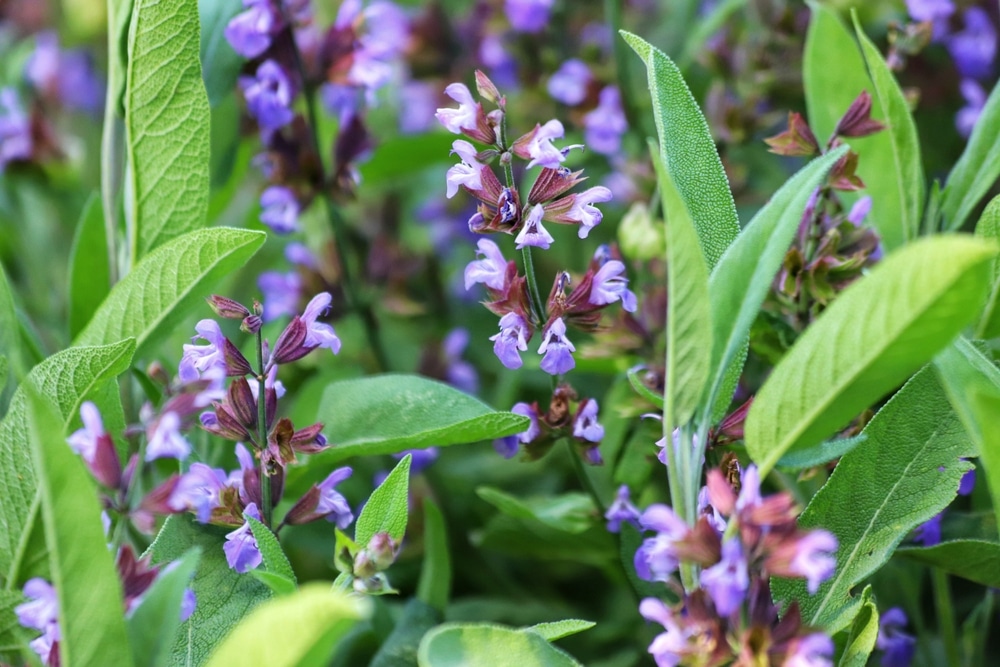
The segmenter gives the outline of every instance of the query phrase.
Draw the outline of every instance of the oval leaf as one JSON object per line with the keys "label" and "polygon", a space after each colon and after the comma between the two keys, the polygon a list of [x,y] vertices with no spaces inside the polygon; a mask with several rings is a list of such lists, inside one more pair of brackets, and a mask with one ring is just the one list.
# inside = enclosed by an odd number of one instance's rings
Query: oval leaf
{"label": "oval leaf", "polygon": [[519,630],[498,625],[449,623],[437,627],[426,634],[421,642],[418,654],[418,667],[582,667],[580,663],[566,653],[550,644],[540,635],[530,630]]}
{"label": "oval leaf", "polygon": [[412,457],[408,453],[398,463],[382,483],[372,494],[366,503],[357,521],[354,541],[363,550],[375,534],[381,532],[387,533],[398,543],[402,541],[408,520],[409,498],[409,473]]}
{"label": "oval leaf", "polygon": [[77,226],[72,246],[68,280],[69,310],[69,320],[70,336],[74,337],[81,331],[97,310],[111,288],[110,268],[108,261],[108,249],[105,230],[105,224],[100,197],[92,195],[86,203]]}
{"label": "oval leaf", "polygon": [[263,563],[267,571],[292,582],[294,584],[297,580],[292,567],[280,544],[276,535],[265,525],[252,517],[245,517],[250,526],[252,534],[256,540],[263,559]]}

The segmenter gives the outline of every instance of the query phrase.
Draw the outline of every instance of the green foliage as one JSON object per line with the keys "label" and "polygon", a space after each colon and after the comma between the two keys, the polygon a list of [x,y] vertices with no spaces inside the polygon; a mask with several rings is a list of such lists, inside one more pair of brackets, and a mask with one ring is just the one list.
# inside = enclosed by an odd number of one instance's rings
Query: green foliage
{"label": "green foliage", "polygon": [[297,580],[291,565],[280,544],[276,535],[265,525],[252,517],[246,517],[263,559],[263,563],[268,571],[295,584]]}
{"label": "green foliage", "polygon": [[71,254],[67,290],[69,297],[69,330],[71,338],[77,336],[101,305],[111,288],[110,268],[108,262],[108,249],[103,212],[100,197],[93,193],[85,205],[76,228]]}
{"label": "green foliage", "polygon": [[60,662],[68,667],[115,665],[127,667],[133,663],[124,620],[123,592],[103,530],[95,485],[82,460],[65,442],[61,412],[39,392],[37,386],[29,385],[26,399],[30,436],[30,447],[37,472],[52,583],[58,593],[60,634]]}
{"label": "green foliage", "polygon": [[429,498],[425,498],[423,502],[424,518],[424,560],[416,593],[416,597],[427,605],[441,612],[445,610],[450,596],[452,577],[452,568],[444,516],[436,504]]}
{"label": "green foliage", "polygon": [[1000,172],[1000,109],[1000,86],[995,86],[990,94],[972,131],[962,155],[949,174],[942,194],[941,211],[944,217],[944,223],[948,229],[957,229],[962,226],[983,197],[996,182]]}
{"label": "green foliage", "polygon": [[[976,338],[991,338],[1000,336],[1000,283],[1000,256],[992,263],[992,289],[982,316],[976,328]],[[985,238],[1000,242],[1000,194],[991,200],[978,221],[975,231],[976,235]]]}
{"label": "green foliage", "polygon": [[1000,542],[975,539],[956,539],[942,542],[932,547],[908,547],[899,549],[897,553],[901,556],[934,567],[939,568],[949,573],[991,588],[1000,587]]}
{"label": "green foliage", "polygon": [[576,534],[581,533],[594,526],[596,513],[593,500],[589,495],[577,492],[564,493],[556,496],[548,495],[529,498],[521,498],[490,487],[480,487],[475,490],[479,497],[493,505],[502,512],[514,518],[537,521],[560,531]]}
{"label": "green foliage", "polygon": [[161,247],[144,258],[124,279],[117,283],[87,326],[74,341],[74,345],[93,345],[133,336],[136,340],[137,355],[168,335],[208,293],[215,283],[242,265],[260,248],[267,236],[261,232],[223,228],[213,228],[192,232]]}
{"label": "green foliage", "polygon": [[593,622],[576,619],[565,619],[567,620],[537,624],[526,629],[538,634],[548,641],[553,641],[585,631],[595,626]]}
{"label": "green foliage", "polygon": [[198,0],[198,10],[201,28],[200,51],[200,60],[204,82],[210,106],[214,108],[219,105],[224,98],[232,93],[240,70],[244,62],[243,58],[233,50],[224,34],[225,27],[231,19],[243,9],[242,1],[238,0]]}
{"label": "green foliage", "polygon": [[426,634],[420,644],[418,655],[418,667],[496,667],[507,666],[528,667],[579,667],[580,663],[566,653],[550,644],[539,634],[529,629],[516,629],[498,625],[449,623],[437,627]]}
{"label": "green foliage", "polygon": [[866,437],[862,434],[854,437],[833,439],[809,448],[787,453],[776,463],[776,467],[787,470],[802,470],[825,464],[838,459],[865,441]]}
{"label": "green foliage", "polygon": [[409,473],[412,457],[407,453],[398,463],[382,483],[370,496],[357,520],[354,540],[359,548],[364,549],[376,533],[387,533],[395,542],[400,543],[405,533],[408,520],[409,498]]}
{"label": "green foliage", "polygon": [[7,278],[2,266],[0,266],[0,356],[6,359],[5,367],[9,376],[11,390],[5,390],[7,377],[0,384],[0,413],[4,408],[6,399],[17,385],[23,373],[27,372],[21,361],[19,334],[19,326],[13,298]]}
{"label": "green foliage", "polygon": [[129,163],[129,193],[127,215],[135,227],[131,252],[133,265],[143,256],[164,243],[204,225],[209,193],[210,112],[199,60],[200,32],[197,0],[135,0],[129,33],[125,104],[126,141]]}
{"label": "green foliage", "polygon": [[879,613],[872,595],[871,586],[867,586],[860,597],[861,603],[860,608],[851,625],[844,648],[838,662],[838,667],[865,667],[871,654],[874,649],[879,630]]}
{"label": "green foliage", "polygon": [[276,595],[288,595],[297,591],[297,585],[296,581],[284,575],[278,574],[267,570],[255,569],[247,573],[266,586]]}
{"label": "green foliage", "polygon": [[442,612],[417,598],[411,598],[407,603],[399,620],[370,663],[370,667],[411,667],[416,664],[419,645],[426,632],[437,625],[442,621]]}
{"label": "green foliage", "polygon": [[207,664],[211,667],[229,667],[233,665],[248,667],[320,667],[326,665],[335,645],[357,621],[368,616],[368,606],[363,599],[331,590],[328,584],[312,583],[304,586],[294,594],[273,599],[257,608],[219,643]]}
{"label": "green foliage", "polygon": [[756,396],[744,427],[748,452],[766,474],[787,451],[811,447],[847,424],[851,419],[902,382],[927,361],[977,315],[985,296],[989,263],[997,253],[994,246],[970,237],[954,236],[920,240],[892,254],[874,268],[870,274],[850,286],[815,321],[780,362]]}
{"label": "green foliage", "polygon": [[162,570],[152,585],[143,595],[141,603],[133,611],[127,620],[127,629],[135,667],[156,667],[167,664],[180,622],[181,606],[185,592],[196,570],[201,554],[199,548],[193,547],[168,569]]}
{"label": "green foliage", "polygon": [[852,620],[858,600],[850,597],[850,590],[882,566],[908,531],[940,512],[956,495],[961,477],[972,465],[958,458],[974,454],[974,450],[931,370],[925,370],[912,378],[876,415],[864,430],[866,442],[843,457],[825,485],[813,498],[799,520],[801,527],[823,527],[838,538],[837,567],[834,576],[823,583],[815,596],[808,595],[803,580],[781,580],[772,582],[772,591],[777,599],[787,602],[798,600],[805,623],[838,630]]}

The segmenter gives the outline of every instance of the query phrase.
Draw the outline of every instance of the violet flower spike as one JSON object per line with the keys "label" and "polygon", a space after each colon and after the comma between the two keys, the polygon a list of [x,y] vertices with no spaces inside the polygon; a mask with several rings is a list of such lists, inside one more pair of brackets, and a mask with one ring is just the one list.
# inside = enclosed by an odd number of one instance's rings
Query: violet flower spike
{"label": "violet flower spike", "polygon": [[639,524],[640,512],[630,500],[630,494],[628,486],[623,484],[619,488],[616,494],[615,499],[609,507],[604,517],[607,521],[607,530],[612,533],[616,533],[620,532],[622,523],[631,523],[634,527],[639,528]]}
{"label": "violet flower spike", "polygon": [[513,370],[520,368],[523,363],[519,353],[527,350],[527,336],[528,326],[520,315],[510,311],[500,319],[499,324],[501,331],[490,338],[494,343],[494,352],[497,357],[506,368]]}
{"label": "violet flower spike", "polygon": [[700,584],[710,595],[720,616],[728,617],[742,606],[749,588],[749,577],[746,559],[738,538],[731,538],[722,545],[722,558],[719,563],[703,570],[700,575]]}
{"label": "violet flower spike", "polygon": [[309,347],[329,348],[333,354],[339,353],[341,342],[330,325],[316,321],[318,317],[326,313],[329,309],[332,297],[328,292],[322,292],[314,297],[309,303],[303,313],[301,319],[307,326],[307,332],[304,344]]}
{"label": "violet flower spike", "polygon": [[90,465],[94,462],[98,445],[98,440],[106,435],[99,410],[93,402],[87,401],[80,406],[80,413],[83,426],[68,437],[67,442],[72,450],[79,455]]}
{"label": "violet flower spike", "polygon": [[182,357],[178,369],[178,374],[181,380],[186,383],[198,380],[201,374],[213,366],[226,367],[224,354],[225,338],[217,322],[210,319],[202,319],[195,327],[198,335],[192,338],[192,342],[200,338],[208,341],[209,345],[184,344]]}
{"label": "violet flower spike", "polygon": [[[226,541],[223,547],[227,561],[230,568],[241,574],[258,567],[263,560],[258,544],[252,533],[249,522],[245,521],[243,525],[225,536]],[[249,517],[261,521],[261,515],[255,503],[250,503],[245,509],[243,514],[244,518]]]}
{"label": "violet flower spike", "polygon": [[634,559],[637,575],[642,579],[649,581],[669,581],[670,577],[677,569],[679,561],[675,547],[675,543],[684,538],[689,531],[688,525],[668,506],[661,504],[655,504],[648,507],[638,520],[643,530],[655,530],[658,535],[646,539],[636,552]]}
{"label": "violet flower spike", "polygon": [[527,246],[532,246],[547,249],[549,248],[554,239],[542,225],[542,220],[544,213],[544,206],[541,204],[536,204],[530,211],[519,234],[515,237],[516,249],[520,250]]}
{"label": "violet flower spike", "polygon": [[553,119],[540,126],[534,131],[526,149],[531,159],[527,166],[529,169],[537,165],[557,169],[565,159],[564,152],[554,147],[551,141],[564,137],[564,128],[560,121]]}
{"label": "violet flower spike", "polygon": [[182,436],[179,429],[181,424],[180,417],[174,411],[168,411],[160,416],[147,443],[145,458],[146,462],[161,458],[174,458],[183,461],[190,453],[191,447],[187,440]]}
{"label": "violet flower spike", "polygon": [[454,141],[452,153],[457,154],[462,161],[460,164],[453,166],[448,170],[446,180],[447,189],[446,196],[450,199],[458,192],[459,186],[463,185],[472,190],[481,190],[483,187],[481,179],[481,172],[483,165],[476,160],[476,149],[470,142],[460,139]]}
{"label": "violet flower spike", "polygon": [[552,375],[559,375],[567,373],[575,367],[575,361],[571,353],[575,350],[575,346],[566,337],[566,326],[561,318],[556,318],[544,333],[543,341],[538,350],[538,354],[545,354],[540,365],[541,369]]}
{"label": "violet flower spike", "polygon": [[628,280],[625,276],[625,265],[617,260],[609,260],[594,274],[591,292],[589,296],[589,303],[599,306],[606,305],[621,300],[623,309],[629,312],[634,312],[638,309],[636,295],[628,287]]}
{"label": "violet flower spike", "polygon": [[445,88],[445,94],[460,104],[458,109],[438,108],[434,116],[450,133],[461,134],[463,129],[473,129],[477,128],[478,108],[479,108],[467,86],[460,83],[452,83]]}
{"label": "violet flower spike", "polygon": [[598,415],[599,407],[596,399],[586,399],[582,403],[573,423],[573,436],[579,439],[594,443],[598,443],[604,438],[604,428],[598,421]]}
{"label": "violet flower spike", "polygon": [[260,199],[261,210],[260,217],[261,222],[266,225],[277,234],[286,234],[299,231],[298,218],[300,211],[300,205],[293,191],[289,187],[275,185],[267,188],[262,192]]}
{"label": "violet flower spike", "polygon": [[603,220],[603,213],[592,205],[595,203],[611,201],[612,195],[611,191],[603,186],[594,186],[583,192],[575,195],[572,206],[565,216],[571,219],[579,221],[580,225],[578,232],[579,239],[587,238],[591,230]]}

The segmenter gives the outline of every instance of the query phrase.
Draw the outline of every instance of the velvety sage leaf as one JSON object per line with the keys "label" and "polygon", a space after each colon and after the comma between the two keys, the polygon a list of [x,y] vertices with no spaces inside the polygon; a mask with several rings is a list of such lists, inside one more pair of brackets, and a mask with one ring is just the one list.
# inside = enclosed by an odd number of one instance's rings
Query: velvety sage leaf
{"label": "velvety sage leaf", "polygon": [[130,27],[125,98],[126,141],[129,164],[129,195],[126,200],[136,232],[133,242],[133,264],[142,256],[164,243],[204,226],[209,193],[210,110],[201,72],[198,0],[135,0]]}
{"label": "velvety sage leaf", "polygon": [[204,83],[211,108],[217,106],[223,98],[233,92],[239,72],[244,62],[243,58],[233,50],[224,34],[225,27],[231,19],[243,9],[242,0],[198,0],[198,9],[201,27],[200,58]]}
{"label": "velvety sage leaf", "polygon": [[411,598],[407,603],[399,620],[370,663],[368,667],[413,667],[417,662],[417,654],[420,643],[426,632],[443,621],[442,611],[427,604],[418,598]]}
{"label": "velvety sage leaf", "polygon": [[541,623],[525,628],[524,629],[538,634],[548,641],[553,641],[585,631],[595,626],[594,622],[576,619],[567,619],[561,621]]}
{"label": "velvety sage leaf", "polygon": [[[982,316],[976,328],[976,338],[992,338],[1000,336],[1000,296],[1000,256],[992,263],[992,289]],[[996,241],[1000,241],[1000,194],[991,200],[978,221],[975,231],[976,235]]]}
{"label": "velvety sage leaf", "polygon": [[[194,614],[182,624],[171,649],[170,658],[166,665],[187,667],[205,664],[210,654],[236,625],[256,607],[272,596],[269,589],[254,578],[246,574],[241,575],[229,568],[223,549],[227,529],[198,524],[191,515],[173,515],[167,519],[147,553],[157,565],[177,560],[193,547],[201,547],[201,559],[191,587],[197,598],[197,604]],[[271,636],[271,643],[277,646],[287,646],[286,642],[275,642]],[[235,664],[247,665],[251,663],[241,660]]]}
{"label": "velvety sage leaf", "polygon": [[278,575],[295,583],[297,580],[292,567],[280,544],[276,535],[265,525],[252,517],[246,517],[253,535],[256,540],[263,559],[263,564],[268,571]]}
{"label": "velvety sage leaf", "polygon": [[776,467],[787,470],[800,470],[810,468],[828,463],[841,457],[865,441],[866,436],[860,434],[854,437],[830,440],[809,448],[787,453],[776,463]]}
{"label": "velvety sage leaf", "polygon": [[[878,193],[884,193],[894,186],[894,195],[891,202],[883,202],[879,214],[891,215],[890,211],[898,213],[899,234],[905,242],[916,238],[919,231],[925,194],[925,185],[918,134],[906,97],[878,49],[862,30],[856,12],[852,11],[854,27],[874,90],[874,96],[879,102],[885,117],[879,118],[885,125],[894,165],[892,171],[878,177]],[[889,224],[889,220],[880,220],[879,230]]]}
{"label": "velvety sage leaf", "polygon": [[845,646],[837,665],[841,667],[865,667],[871,654],[874,649],[879,630],[879,615],[877,607],[872,598],[871,586],[867,586],[860,597],[861,601],[861,606],[851,625]]}
{"label": "velvety sage leaf", "polygon": [[424,559],[417,588],[416,597],[428,605],[443,613],[450,597],[452,578],[451,562],[444,516],[439,508],[428,496],[423,499],[424,519]]}
{"label": "velvety sage leaf", "polygon": [[297,583],[288,577],[265,570],[256,569],[248,572],[249,574],[269,588],[275,595],[288,595],[297,591]]}
{"label": "velvety sage leaf", "polygon": [[262,232],[224,228],[210,228],[189,233],[159,248],[144,258],[126,277],[116,284],[88,325],[73,342],[76,346],[98,344],[133,336],[137,342],[137,354],[172,332],[173,328],[208,294],[215,283],[241,266],[261,247],[267,235]]}
{"label": "velvety sage leaf", "polygon": [[299,591],[291,595],[279,597],[259,606],[220,641],[216,636],[217,646],[207,664],[211,667],[230,667],[237,664],[243,667],[320,667],[327,664],[335,645],[357,621],[368,615],[368,604],[364,599],[331,590],[329,584],[317,583],[305,584]]}
{"label": "velvety sage leaf", "polygon": [[[839,120],[859,94],[865,91],[871,93],[873,87],[867,73],[865,63],[854,36],[828,3],[810,2],[811,15],[803,57],[803,79],[809,124],[821,144],[827,141]],[[892,250],[902,245],[905,239],[901,222],[903,212],[899,205],[896,177],[896,164],[889,132],[883,131],[866,137],[850,139],[851,148],[860,155],[857,173],[866,185],[865,193],[873,198],[872,209],[866,221],[878,231],[886,250]],[[872,118],[885,122],[886,117],[878,95],[874,93],[872,101]],[[848,203],[857,199],[858,193],[844,193]]]}
{"label": "velvety sage leaf", "polygon": [[26,544],[40,545],[38,540],[31,540],[33,529],[32,513],[40,508],[34,467],[28,442],[29,428],[25,385],[29,385],[54,402],[58,410],[62,429],[77,416],[80,405],[87,396],[99,389],[104,382],[125,371],[130,364],[135,347],[135,340],[129,339],[106,346],[71,348],[53,355],[31,370],[13,397],[8,413],[0,424],[0,457],[4,461],[0,468],[0,577],[7,586],[18,586],[24,582],[20,575],[26,570],[23,560],[31,556]]}
{"label": "velvety sage leaf", "polygon": [[354,456],[398,453],[406,449],[472,443],[522,432],[529,427],[529,419],[512,413],[496,411],[477,399],[443,383],[413,375],[388,374],[336,382],[327,387],[320,404],[318,419],[323,421],[332,447],[312,457],[310,466],[328,470],[329,466]]}
{"label": "velvety sage leaf", "polygon": [[0,660],[4,660],[12,664],[17,664],[20,652],[30,639],[31,634],[35,632],[21,626],[15,613],[14,608],[27,600],[20,590],[8,590],[0,588]]}
{"label": "velvety sage leaf", "polygon": [[123,592],[103,530],[96,485],[81,459],[65,442],[64,421],[59,409],[34,384],[29,384],[26,396],[31,448],[38,479],[52,582],[59,599],[60,649],[61,664],[71,667],[109,665],[133,665],[124,618]]}
{"label": "velvety sage leaf", "polygon": [[522,667],[581,667],[579,663],[568,654],[553,646],[538,634],[529,630],[522,630],[491,624],[478,624],[448,623],[437,627],[426,634],[420,644],[418,655],[418,667],[496,667],[497,656],[503,656],[504,664]]}
{"label": "velvety sage leaf", "polygon": [[174,644],[177,631],[181,623],[181,607],[185,592],[189,586],[196,570],[200,557],[200,549],[193,547],[167,569],[163,569],[151,586],[143,595],[141,602],[132,612],[127,621],[128,635],[135,665],[139,667],[158,667],[169,663],[171,649]]}
{"label": "velvety sage leaf", "polygon": [[108,251],[103,212],[100,197],[94,194],[86,202],[76,229],[70,256],[70,262],[68,280],[69,310],[68,314],[70,337],[74,337],[81,331],[97,310],[111,289],[110,269],[108,263]]}
{"label": "velvety sage leaf", "polygon": [[997,252],[994,245],[971,237],[958,235],[923,239],[889,255],[866,276],[846,289],[812,324],[780,362],[756,396],[744,426],[748,452],[766,474],[787,451],[810,448],[840,428],[903,381],[955,337],[978,313],[987,293],[989,264]]}
{"label": "velvety sage leaf", "polygon": [[726,374],[746,344],[750,329],[790,247],[812,193],[822,184],[828,171],[847,152],[845,146],[811,162],[788,180],[754,217],[740,235],[729,247],[713,270],[709,279],[709,302],[713,327],[711,396],[713,403],[716,396],[729,402],[731,396],[720,396]]}
{"label": "velvety sage leaf", "polygon": [[375,534],[381,532],[386,533],[399,544],[402,540],[408,520],[409,498],[409,473],[412,455],[407,454],[396,465],[390,473],[369,498],[356,522],[355,541],[359,548],[364,549]]}
{"label": "velvety sage leaf", "polygon": [[621,35],[645,63],[659,141],[661,159],[694,225],[709,268],[713,267],[740,231],[739,220],[726,176],[707,122],[677,67],[665,54],[636,35],[621,30]]}
{"label": "velvety sage leaf", "polygon": [[946,227],[951,230],[961,227],[983,197],[996,182],[1000,172],[1000,86],[994,86],[974,126],[963,153],[949,174],[942,194],[941,209]]}
{"label": "velvety sage leaf", "polygon": [[931,370],[926,368],[910,380],[875,416],[864,429],[866,442],[843,457],[827,482],[813,498],[799,519],[802,528],[819,527],[832,532],[839,542],[836,571],[832,577],[821,584],[815,595],[808,595],[804,580],[772,580],[772,591],[776,598],[785,602],[798,600],[804,623],[836,630],[848,606],[859,601],[850,597],[850,590],[882,566],[909,531],[937,514],[955,498],[961,477],[973,465],[959,458],[974,455],[975,450]]}
{"label": "velvety sage leaf", "polygon": [[939,568],[949,573],[991,588],[1000,587],[1000,542],[971,539],[958,539],[943,542],[931,547],[904,547],[896,552],[901,556],[934,567]]}
{"label": "velvety sage leaf", "polygon": [[555,496],[542,496],[523,499],[491,487],[480,487],[475,490],[478,496],[509,516],[520,519],[536,520],[555,529],[574,534],[581,533],[594,526],[597,513],[592,500],[588,494],[572,492]]}

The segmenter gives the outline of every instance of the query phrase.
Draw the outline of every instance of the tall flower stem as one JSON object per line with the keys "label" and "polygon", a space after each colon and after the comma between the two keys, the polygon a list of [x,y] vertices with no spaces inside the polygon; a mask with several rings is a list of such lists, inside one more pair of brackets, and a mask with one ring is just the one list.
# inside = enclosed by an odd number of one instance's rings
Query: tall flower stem
{"label": "tall flower stem", "polygon": [[[256,334],[257,368],[258,395],[257,400],[258,412],[257,443],[262,453],[267,447],[266,398],[266,380],[263,350],[263,337],[259,329]],[[261,464],[259,468],[259,480],[261,492],[261,512],[263,523],[269,527],[272,525],[272,504],[271,495],[270,464],[265,462],[265,457],[261,456]]]}
{"label": "tall flower stem", "polygon": [[570,439],[566,438],[565,440],[570,458],[572,462],[577,476],[581,484],[593,501],[596,508],[602,516],[606,513],[607,509],[600,497],[587,471],[579,451]]}

